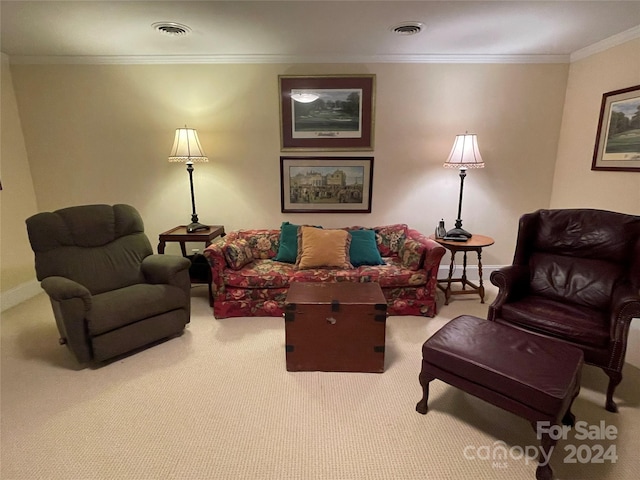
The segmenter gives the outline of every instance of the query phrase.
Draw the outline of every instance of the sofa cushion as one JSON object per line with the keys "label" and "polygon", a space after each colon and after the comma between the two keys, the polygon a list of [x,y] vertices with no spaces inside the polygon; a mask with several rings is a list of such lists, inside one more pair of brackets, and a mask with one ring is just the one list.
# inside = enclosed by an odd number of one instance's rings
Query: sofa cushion
{"label": "sofa cushion", "polygon": [[349,256],[349,252],[351,240],[351,235],[347,232],[343,230],[325,230],[313,227],[301,226],[298,235],[298,256],[296,262],[296,267],[302,269],[323,267],[346,268],[353,268],[350,262]]}
{"label": "sofa cushion", "polygon": [[382,288],[395,287],[413,287],[425,285],[427,281],[427,277],[424,271],[414,271],[403,266],[401,260],[397,257],[385,257],[384,260],[386,264],[382,266],[360,266],[357,270],[360,277],[360,281],[365,282],[369,281],[374,282],[378,282]]}
{"label": "sofa cushion", "polygon": [[253,252],[247,240],[243,239],[239,239],[235,241],[224,245],[223,252],[227,265],[234,270],[238,270],[253,261]]}
{"label": "sofa cushion", "polygon": [[310,269],[298,270],[293,273],[292,281],[297,282],[343,282],[347,281],[352,282],[360,282],[360,276],[359,269],[354,268],[350,269],[324,268],[312,268]]}
{"label": "sofa cushion", "polygon": [[281,288],[288,287],[291,278],[295,270],[293,265],[268,259],[258,259],[237,271],[229,270],[225,270],[223,274],[223,279],[224,285],[232,287],[251,288]]}
{"label": "sofa cushion", "polygon": [[380,226],[374,228],[379,251],[382,257],[394,256],[398,254],[402,242],[404,241],[408,227],[406,224],[393,224],[395,225]]}
{"label": "sofa cushion", "polygon": [[399,250],[398,255],[401,260],[403,265],[410,270],[416,271],[423,267],[425,252],[425,248],[423,244],[411,238],[407,238],[402,244]]}
{"label": "sofa cushion", "polygon": [[383,265],[384,262],[379,252],[376,241],[376,236],[374,231],[369,229],[350,230],[351,237],[351,241],[349,253],[351,264],[355,267],[363,265]]}
{"label": "sofa cushion", "polygon": [[228,243],[237,239],[242,239],[246,240],[251,248],[254,259],[270,259],[274,257],[278,251],[280,231],[273,229],[254,229],[250,230],[241,230],[229,233],[224,239]]}

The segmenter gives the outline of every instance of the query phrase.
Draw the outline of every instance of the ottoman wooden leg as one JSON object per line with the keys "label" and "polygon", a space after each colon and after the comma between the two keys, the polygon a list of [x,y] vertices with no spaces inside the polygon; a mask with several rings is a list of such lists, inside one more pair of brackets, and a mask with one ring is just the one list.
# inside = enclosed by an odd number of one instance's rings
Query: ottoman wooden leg
{"label": "ottoman wooden leg", "polygon": [[[553,471],[549,461],[556,442],[547,432],[543,432],[541,436],[541,451],[539,455],[539,464],[536,470],[536,480],[553,480]],[[537,431],[536,422],[532,422],[533,429]]]}
{"label": "ottoman wooden leg", "polygon": [[429,383],[437,377],[423,371],[422,371],[419,376],[420,383],[423,389],[423,396],[421,400],[417,403],[416,408],[416,412],[423,414],[423,415],[427,413],[428,408],[427,404],[429,395]]}

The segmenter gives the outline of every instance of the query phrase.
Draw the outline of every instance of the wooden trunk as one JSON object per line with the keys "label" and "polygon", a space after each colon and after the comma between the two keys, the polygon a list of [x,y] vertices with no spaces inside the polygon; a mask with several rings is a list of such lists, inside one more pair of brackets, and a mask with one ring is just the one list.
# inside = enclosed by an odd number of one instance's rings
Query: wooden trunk
{"label": "wooden trunk", "polygon": [[293,282],[290,286],[285,303],[286,362],[288,371],[372,372],[380,373],[384,371],[385,336],[387,303],[378,283],[345,282],[335,283],[315,283]]}

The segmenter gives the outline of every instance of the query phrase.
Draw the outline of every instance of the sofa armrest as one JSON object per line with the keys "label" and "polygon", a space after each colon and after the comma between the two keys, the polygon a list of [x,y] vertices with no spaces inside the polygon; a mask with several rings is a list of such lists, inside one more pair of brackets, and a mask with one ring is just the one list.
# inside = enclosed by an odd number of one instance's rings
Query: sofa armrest
{"label": "sofa armrest", "polygon": [[222,241],[211,244],[204,249],[203,254],[207,260],[210,266],[212,275],[212,287],[214,295],[225,291],[225,288],[223,280],[223,271],[227,266],[223,251],[223,247],[228,241],[225,237]]}
{"label": "sofa armrest", "polygon": [[416,241],[422,246],[421,250],[423,251],[424,257],[421,267],[428,272],[432,272],[434,277],[437,277],[437,272],[439,268],[441,260],[446,251],[441,245],[414,229],[407,229],[407,238]]}
{"label": "sofa armrest", "polygon": [[522,296],[528,291],[529,277],[529,270],[528,266],[518,265],[508,265],[492,272],[490,276],[491,283],[498,287],[499,291],[493,303],[489,306],[488,319],[493,320],[500,316],[501,307],[509,300],[513,300]]}

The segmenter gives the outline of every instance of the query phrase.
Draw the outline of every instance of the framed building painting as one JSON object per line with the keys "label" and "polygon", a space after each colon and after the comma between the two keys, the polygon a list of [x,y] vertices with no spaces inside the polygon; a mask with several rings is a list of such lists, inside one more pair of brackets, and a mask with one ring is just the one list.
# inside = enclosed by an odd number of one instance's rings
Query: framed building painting
{"label": "framed building painting", "polygon": [[281,131],[281,149],[285,151],[306,150],[326,151],[331,150],[373,150],[375,87],[375,75],[284,76],[279,76]]}
{"label": "framed building painting", "polygon": [[591,169],[609,171],[633,171],[640,172],[640,85],[605,93],[602,100],[596,140]]}
{"label": "framed building painting", "polygon": [[281,185],[281,212],[286,213],[371,213],[373,169],[373,157],[310,157],[280,157]]}

